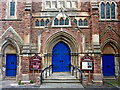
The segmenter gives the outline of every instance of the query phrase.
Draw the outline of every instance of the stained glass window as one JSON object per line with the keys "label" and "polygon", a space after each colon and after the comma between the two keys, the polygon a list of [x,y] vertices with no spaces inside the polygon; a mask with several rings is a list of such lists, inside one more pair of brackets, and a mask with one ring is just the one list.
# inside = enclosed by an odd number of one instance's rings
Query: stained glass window
{"label": "stained glass window", "polygon": [[114,19],[115,19],[115,4],[113,2],[111,5],[111,18]]}
{"label": "stained glass window", "polygon": [[38,18],[35,22],[35,26],[39,26],[39,23]]}
{"label": "stained glass window", "polygon": [[84,26],[88,26],[87,20],[85,18],[84,22]]}
{"label": "stained glass window", "polygon": [[82,26],[82,20],[80,18],[79,22],[79,26]]}
{"label": "stained glass window", "polygon": [[105,19],[105,5],[102,1],[101,6],[101,19]]}
{"label": "stained glass window", "polygon": [[44,21],[45,20],[41,19],[41,26],[44,26]]}
{"label": "stained glass window", "polygon": [[62,17],[60,20],[60,25],[64,25],[64,19]]}
{"label": "stained glass window", "polygon": [[65,20],[65,25],[69,25],[69,19],[67,17]]}
{"label": "stained glass window", "polygon": [[49,23],[49,19],[47,19],[45,24],[47,25]]}
{"label": "stained glass window", "polygon": [[54,23],[54,25],[58,25],[58,20],[59,19],[55,18]]}
{"label": "stained glass window", "polygon": [[14,16],[15,14],[15,2],[13,1],[11,2],[10,3],[10,16]]}
{"label": "stained glass window", "polygon": [[74,21],[75,25],[77,25],[77,20],[75,18]]}
{"label": "stained glass window", "polygon": [[106,8],[106,19],[110,19],[110,5],[107,1]]}

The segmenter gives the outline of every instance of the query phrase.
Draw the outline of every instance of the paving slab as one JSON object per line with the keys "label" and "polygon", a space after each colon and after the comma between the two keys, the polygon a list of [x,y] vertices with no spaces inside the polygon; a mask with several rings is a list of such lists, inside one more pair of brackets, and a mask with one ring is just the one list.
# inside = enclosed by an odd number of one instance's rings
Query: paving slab
{"label": "paving slab", "polygon": [[82,88],[84,87],[80,84],[76,83],[44,83],[39,87],[42,88]]}

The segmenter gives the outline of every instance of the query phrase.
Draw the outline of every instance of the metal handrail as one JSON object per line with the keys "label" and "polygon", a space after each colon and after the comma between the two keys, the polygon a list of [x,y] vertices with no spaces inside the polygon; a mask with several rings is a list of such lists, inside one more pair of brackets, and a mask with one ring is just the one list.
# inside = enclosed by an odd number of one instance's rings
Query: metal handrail
{"label": "metal handrail", "polygon": [[[44,80],[43,74],[46,70],[46,73],[45,76],[46,74],[45,78],[47,78],[47,69],[49,69],[49,77],[50,75],[50,70],[52,67],[52,65],[51,65],[47,67],[41,71],[41,77],[40,81],[42,85],[42,80]],[[52,72],[53,74],[53,71]]]}
{"label": "metal handrail", "polygon": [[81,73],[81,77],[80,80],[82,85],[82,71],[78,68],[73,65],[69,65],[73,67],[72,74],[73,77],[74,75],[74,71],[76,68],[76,79],[77,77],[77,70]]}

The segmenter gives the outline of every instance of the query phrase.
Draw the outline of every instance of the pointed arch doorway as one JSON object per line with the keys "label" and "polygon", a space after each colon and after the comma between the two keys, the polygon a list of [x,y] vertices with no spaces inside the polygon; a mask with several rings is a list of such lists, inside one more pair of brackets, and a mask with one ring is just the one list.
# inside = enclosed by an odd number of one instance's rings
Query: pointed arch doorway
{"label": "pointed arch doorway", "polygon": [[71,52],[69,47],[68,46],[68,45],[63,42],[59,42],[53,47],[52,54],[52,58],[53,72],[70,72],[71,56],[70,53]]}

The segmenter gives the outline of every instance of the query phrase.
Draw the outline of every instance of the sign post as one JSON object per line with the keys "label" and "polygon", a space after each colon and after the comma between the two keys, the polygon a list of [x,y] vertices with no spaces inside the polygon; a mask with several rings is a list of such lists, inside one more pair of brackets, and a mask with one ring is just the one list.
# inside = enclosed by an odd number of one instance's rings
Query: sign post
{"label": "sign post", "polygon": [[42,68],[42,58],[36,54],[30,58],[30,70],[32,70],[33,72],[33,80],[34,78],[34,71],[39,71],[38,72],[38,76],[39,74],[39,72]]}
{"label": "sign post", "polygon": [[89,82],[90,80],[90,71],[94,70],[93,69],[93,58],[87,54],[83,57],[82,57],[81,61],[82,59],[82,69],[84,72],[85,75],[85,71],[89,71]]}

